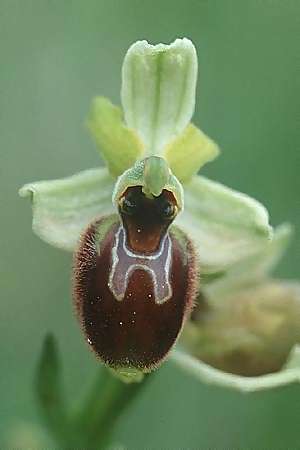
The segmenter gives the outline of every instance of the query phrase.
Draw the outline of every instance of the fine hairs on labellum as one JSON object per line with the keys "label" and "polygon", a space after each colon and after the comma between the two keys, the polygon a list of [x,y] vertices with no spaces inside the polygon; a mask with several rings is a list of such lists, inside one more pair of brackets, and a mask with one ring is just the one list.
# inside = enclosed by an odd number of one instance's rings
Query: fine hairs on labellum
{"label": "fine hairs on labellum", "polygon": [[119,200],[119,213],[100,218],[92,222],[82,234],[79,246],[74,258],[74,278],[73,295],[77,312],[86,340],[99,358],[106,364],[115,369],[133,368],[145,372],[149,372],[161,363],[175,343],[183,325],[193,306],[198,282],[197,266],[194,248],[185,234],[176,227],[170,226],[177,213],[177,203],[172,193],[164,189],[158,197],[147,197],[140,186],[129,187]]}

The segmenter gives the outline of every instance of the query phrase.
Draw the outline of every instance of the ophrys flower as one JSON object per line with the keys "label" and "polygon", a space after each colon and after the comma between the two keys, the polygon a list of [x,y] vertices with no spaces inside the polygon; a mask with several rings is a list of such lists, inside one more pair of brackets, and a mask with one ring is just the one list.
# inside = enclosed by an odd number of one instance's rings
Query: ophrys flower
{"label": "ophrys flower", "polygon": [[255,200],[196,174],[200,168],[219,154],[218,146],[191,122],[194,109],[197,74],[197,55],[193,45],[188,39],[179,39],[170,45],[151,46],[145,41],[135,43],[128,51],[123,64],[121,96],[123,111],[101,96],[94,100],[87,122],[108,168],[91,169],[66,179],[25,185],[21,190],[21,195],[31,195],[33,206],[33,229],[41,238],[54,245],[67,250],[76,250],[75,265],[75,294],[77,307],[87,340],[104,362],[126,373],[151,370],[163,360],[175,342],[194,302],[197,289],[209,291],[205,286],[212,286],[235,273],[236,278],[243,279],[244,274],[235,270],[246,261],[254,259],[271,246],[272,234],[266,209]]}

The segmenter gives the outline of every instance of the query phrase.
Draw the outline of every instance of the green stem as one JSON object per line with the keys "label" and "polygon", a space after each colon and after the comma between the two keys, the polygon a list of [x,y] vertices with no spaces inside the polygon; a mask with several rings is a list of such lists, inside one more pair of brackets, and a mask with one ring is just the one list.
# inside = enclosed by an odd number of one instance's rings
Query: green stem
{"label": "green stem", "polygon": [[84,446],[84,448],[91,448],[104,449],[110,442],[115,425],[118,419],[144,387],[147,381],[151,376],[147,375],[142,382],[127,384],[119,380],[107,369],[101,369],[100,377],[99,373],[87,398],[85,403],[75,421],[76,425],[78,439]]}
{"label": "green stem", "polygon": [[150,375],[145,376],[143,380],[135,383],[127,384],[117,378],[107,369],[102,367],[85,401],[79,405],[79,410],[72,413],[64,397],[61,376],[61,365],[56,340],[52,335],[47,335],[44,341],[42,352],[37,367],[35,387],[39,403],[45,419],[47,426],[59,444],[62,450],[68,450],[76,448],[86,450],[94,448],[105,449],[109,443],[117,420],[145,385],[146,381],[150,379]]}

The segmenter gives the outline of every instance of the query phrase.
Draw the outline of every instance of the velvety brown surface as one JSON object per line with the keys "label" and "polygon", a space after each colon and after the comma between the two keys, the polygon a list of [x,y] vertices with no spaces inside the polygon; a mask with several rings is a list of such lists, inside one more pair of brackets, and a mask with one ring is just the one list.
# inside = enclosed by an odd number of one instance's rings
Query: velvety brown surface
{"label": "velvety brown surface", "polygon": [[108,286],[109,274],[111,266],[111,251],[114,243],[115,233],[119,227],[119,223],[113,224],[100,245],[100,253],[96,249],[95,235],[101,221],[96,221],[87,230],[82,238],[82,242],[75,259],[74,295],[79,316],[85,336],[93,349],[102,360],[113,367],[135,367],[146,371],[150,370],[159,364],[173,345],[181,329],[185,316],[191,309],[195,294],[195,261],[194,254],[191,244],[187,243],[187,255],[183,254],[181,246],[173,234],[170,234],[172,242],[172,259],[170,277],[173,294],[169,300],[162,304],[155,303],[152,280],[150,276],[146,271],[138,269],[133,272],[129,279],[124,299],[120,301],[116,300]]}

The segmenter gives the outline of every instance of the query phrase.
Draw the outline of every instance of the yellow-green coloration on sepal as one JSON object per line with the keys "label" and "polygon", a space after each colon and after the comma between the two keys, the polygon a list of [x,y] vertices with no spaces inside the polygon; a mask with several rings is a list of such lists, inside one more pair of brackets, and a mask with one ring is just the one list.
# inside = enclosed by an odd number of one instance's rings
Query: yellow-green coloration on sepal
{"label": "yellow-green coloration on sepal", "polygon": [[89,117],[87,122],[89,129],[94,137],[100,152],[107,165],[111,175],[117,177],[134,164],[136,160],[140,158],[144,150],[144,146],[136,132],[125,125],[122,112],[120,108],[114,105],[107,99],[103,97],[96,97],[93,101]]}
{"label": "yellow-green coloration on sepal", "polygon": [[[163,160],[158,163],[156,159],[151,161],[150,159],[158,157],[150,157],[148,158],[137,162],[134,166],[123,173],[118,179],[115,185],[112,198],[114,204],[118,204],[118,201],[126,190],[130,187],[137,186],[141,186],[146,194],[155,196],[160,191],[161,193],[163,189],[172,192],[176,200],[178,209],[183,211],[184,203],[184,197],[182,185],[168,168],[168,176],[166,179],[164,173],[167,166]],[[156,179],[156,174],[151,172],[159,167],[161,174],[157,181]],[[145,168],[147,172],[145,177]],[[150,185],[146,183],[150,181]],[[166,180],[163,185],[163,180]]]}
{"label": "yellow-green coloration on sepal", "polygon": [[[219,153],[218,146],[200,130],[190,123],[194,110],[197,75],[197,56],[195,48],[191,41],[185,38],[176,40],[169,45],[161,44],[152,46],[145,41],[138,41],[130,47],[125,57],[122,70],[122,80],[121,97],[124,114],[124,119],[121,109],[115,106],[107,99],[103,97],[96,97],[93,101],[90,114],[87,123],[112,176],[119,176],[126,170],[133,166],[135,162],[149,156],[156,156],[163,157],[168,163],[173,173],[180,181],[187,182],[205,163],[214,159]],[[153,195],[157,195],[160,177],[166,177],[166,171],[159,160],[151,160],[151,164],[157,164],[156,179],[151,174],[148,184]],[[149,173],[146,168],[145,177]]]}
{"label": "yellow-green coloration on sepal", "polygon": [[144,174],[144,182],[145,182],[143,190],[146,195],[159,196],[162,192],[165,186],[168,182],[170,175],[170,171],[168,166],[166,162],[163,158],[153,156],[145,159]]}
{"label": "yellow-green coloration on sepal", "polygon": [[219,149],[216,143],[215,143],[199,129],[194,124],[189,124],[182,133],[171,141],[166,147],[163,155],[168,162],[172,171],[181,182],[185,182],[190,180],[192,176],[196,174],[201,167],[208,162],[216,158],[219,154]]}

